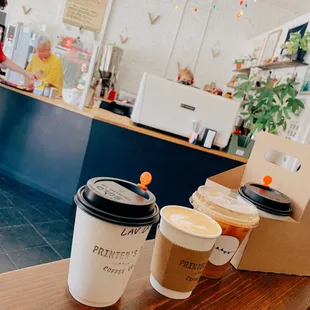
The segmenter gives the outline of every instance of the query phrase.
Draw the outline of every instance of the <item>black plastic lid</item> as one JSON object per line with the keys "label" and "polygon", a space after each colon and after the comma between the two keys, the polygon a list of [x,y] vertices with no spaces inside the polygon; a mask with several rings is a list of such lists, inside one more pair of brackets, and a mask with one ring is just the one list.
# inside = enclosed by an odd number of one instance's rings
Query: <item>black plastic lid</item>
{"label": "black plastic lid", "polygon": [[86,186],[81,187],[78,191],[75,197],[75,201],[78,207],[99,219],[125,226],[145,226],[154,224],[159,221],[159,209],[157,205],[155,196],[149,191],[144,191],[135,184],[127,181],[113,178],[95,178],[89,180]]}
{"label": "black plastic lid", "polygon": [[291,215],[292,211],[291,204],[291,200],[284,194],[276,190],[266,186],[258,184],[252,183],[248,183],[239,189],[239,194],[244,198],[255,204],[258,208],[266,212],[277,215],[283,216],[287,216]]}

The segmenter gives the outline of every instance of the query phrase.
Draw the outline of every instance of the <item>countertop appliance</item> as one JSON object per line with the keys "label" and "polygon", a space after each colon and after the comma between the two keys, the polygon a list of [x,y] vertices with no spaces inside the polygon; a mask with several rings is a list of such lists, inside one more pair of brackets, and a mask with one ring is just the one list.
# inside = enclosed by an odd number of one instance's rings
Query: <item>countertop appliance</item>
{"label": "countertop appliance", "polygon": [[[28,27],[24,26],[21,22],[16,25],[8,25],[7,32],[4,44],[4,53],[16,63],[23,68],[27,68],[26,67],[30,61],[34,51],[34,43],[36,38],[36,34]],[[7,69],[6,74],[6,80],[12,83],[19,85],[24,83],[24,78],[22,74],[17,73]]]}
{"label": "countertop appliance", "polygon": [[99,68],[100,76],[102,80],[102,91],[101,95],[104,96],[106,88],[110,90],[112,88],[118,91],[119,88],[118,81],[120,69],[120,65],[124,51],[120,48],[114,45],[109,44],[104,46],[103,53],[100,64]]}
{"label": "countertop appliance", "polygon": [[193,130],[195,124],[200,123],[203,127],[217,131],[217,134],[213,144],[221,148],[226,147],[228,143],[235,124],[236,119],[240,106],[240,102],[203,91],[190,86],[187,86],[146,73],[144,73],[131,117],[132,121],[135,123],[147,126],[188,138]]}

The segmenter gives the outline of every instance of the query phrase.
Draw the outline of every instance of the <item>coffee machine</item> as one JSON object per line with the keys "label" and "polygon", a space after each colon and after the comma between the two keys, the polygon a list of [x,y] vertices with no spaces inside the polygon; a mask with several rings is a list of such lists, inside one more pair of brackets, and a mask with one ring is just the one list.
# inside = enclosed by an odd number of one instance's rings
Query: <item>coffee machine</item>
{"label": "coffee machine", "polygon": [[119,89],[118,81],[119,75],[120,65],[124,50],[114,45],[109,44],[104,46],[101,61],[99,67],[100,78],[102,79],[102,87],[101,96],[104,97],[106,96],[106,92],[112,89],[117,90]]}

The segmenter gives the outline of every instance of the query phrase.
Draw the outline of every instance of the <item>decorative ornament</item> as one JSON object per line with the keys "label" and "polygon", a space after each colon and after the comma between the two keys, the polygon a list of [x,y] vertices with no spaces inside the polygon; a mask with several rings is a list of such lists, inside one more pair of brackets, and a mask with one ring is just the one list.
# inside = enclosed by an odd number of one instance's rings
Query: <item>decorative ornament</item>
{"label": "decorative ornament", "polygon": [[[244,12],[243,10],[244,6],[244,1],[242,0],[239,1],[240,9],[240,10],[238,14],[237,13],[237,18],[239,18],[243,16]],[[247,7],[247,3],[245,6]]]}
{"label": "decorative ornament", "polygon": [[26,6],[22,6],[24,14],[27,15],[32,11],[32,8],[27,8]]}
{"label": "decorative ornament", "polygon": [[198,12],[198,8],[196,8],[198,7],[194,8],[194,12],[198,13],[196,12]]}
{"label": "decorative ornament", "polygon": [[128,40],[129,39],[128,36],[128,31],[126,26],[120,35],[120,40],[122,44],[125,44]]}
{"label": "decorative ornament", "polygon": [[214,58],[220,54],[220,41],[218,40],[215,44],[212,49],[212,54]]}
{"label": "decorative ornament", "polygon": [[156,16],[153,16],[153,14],[149,12],[149,14],[148,12],[150,22],[152,25],[156,23],[160,17],[161,16],[157,14]]}

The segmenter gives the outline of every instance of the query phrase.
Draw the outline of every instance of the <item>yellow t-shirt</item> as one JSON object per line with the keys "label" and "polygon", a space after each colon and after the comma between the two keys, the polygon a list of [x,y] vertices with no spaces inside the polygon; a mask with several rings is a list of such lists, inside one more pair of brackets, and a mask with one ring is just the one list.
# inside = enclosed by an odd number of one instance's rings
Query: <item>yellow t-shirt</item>
{"label": "yellow t-shirt", "polygon": [[63,73],[62,64],[60,58],[53,54],[50,55],[46,60],[42,61],[38,56],[39,55],[34,54],[31,61],[28,65],[26,69],[29,73],[30,72],[36,73],[41,76],[45,79],[47,83],[51,84],[53,87],[57,88],[57,95],[61,97],[63,85]]}

